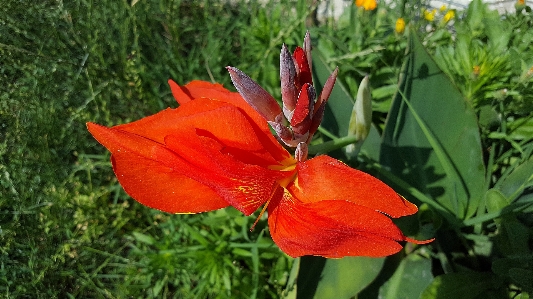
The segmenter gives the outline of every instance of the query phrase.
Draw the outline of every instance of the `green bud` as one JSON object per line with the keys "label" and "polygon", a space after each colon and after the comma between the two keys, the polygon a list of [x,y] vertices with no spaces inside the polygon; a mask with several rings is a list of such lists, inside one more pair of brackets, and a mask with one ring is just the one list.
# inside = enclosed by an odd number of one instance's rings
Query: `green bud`
{"label": "green bud", "polygon": [[372,119],[372,108],[370,88],[368,75],[363,78],[360,84],[358,91],[357,96],[352,112],[349,124],[348,135],[351,136],[355,136],[356,144],[352,144],[346,147],[346,153],[352,156],[357,154],[360,147],[368,135],[371,127]]}

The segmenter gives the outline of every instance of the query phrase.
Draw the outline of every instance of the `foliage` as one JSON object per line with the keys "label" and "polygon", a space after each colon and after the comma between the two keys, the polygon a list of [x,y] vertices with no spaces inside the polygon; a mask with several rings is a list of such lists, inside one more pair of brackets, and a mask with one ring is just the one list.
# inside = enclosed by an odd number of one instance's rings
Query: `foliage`
{"label": "foliage", "polygon": [[169,77],[183,84],[193,79],[213,80],[227,85],[230,81],[224,68],[227,64],[238,65],[241,60],[252,61],[251,54],[263,53],[263,46],[247,41],[253,39],[241,33],[260,8],[254,4],[241,7],[222,3],[214,5],[209,1],[107,1],[96,3],[89,1],[21,1],[4,1],[0,10],[0,79],[1,158],[0,235],[1,241],[0,293],[7,297],[158,297],[205,296],[250,298],[255,293],[260,299],[281,293],[291,263],[264,235],[264,226],[259,225],[252,233],[248,232],[252,220],[240,215],[210,214],[197,217],[171,216],[144,208],[125,195],[112,174],[108,156],[86,131],[84,123],[89,120],[109,125],[127,122],[176,104],[166,83]]}
{"label": "foliage", "polygon": [[[528,277],[532,274],[533,238],[531,234],[533,204],[531,197],[533,178],[533,134],[525,128],[533,116],[533,111],[523,99],[531,96],[531,91],[522,87],[525,83],[524,68],[512,68],[512,58],[523,61],[532,53],[530,44],[517,50],[509,32],[506,38],[499,29],[517,23],[517,19],[528,22],[531,10],[502,19],[479,2],[474,0],[467,11],[464,19],[455,23],[456,32],[442,25],[426,31],[428,23],[434,24],[434,19],[412,24],[404,63],[399,72],[399,85],[388,111],[386,123],[376,123],[382,130],[373,130],[358,159],[349,162],[376,174],[413,202],[418,202],[420,210],[417,216],[399,223],[404,232],[422,239],[435,236],[437,240],[426,246],[406,249],[403,257],[393,256],[386,259],[380,272],[369,271],[362,263],[347,270],[337,270],[343,274],[328,272],[328,265],[333,262],[349,265],[350,260],[326,261],[317,258],[300,260],[299,269],[313,269],[313,275],[304,270],[305,279],[296,280],[296,288],[313,291],[297,298],[325,298],[320,290],[334,288],[342,289],[343,281],[328,281],[325,277],[336,275],[357,277],[363,272],[374,278],[374,282],[337,294],[342,297],[374,298],[379,295],[387,298],[528,298],[532,289]],[[346,133],[352,95],[337,85],[336,96],[330,104],[336,111],[324,120],[323,127],[331,140],[310,149],[315,152],[331,150],[352,140]],[[480,56],[492,65],[488,73],[480,73],[478,78],[469,77],[479,53],[486,53]],[[508,127],[519,119],[522,133],[516,138]],[[316,66],[318,79],[323,80],[327,76],[328,65]],[[506,86],[514,92],[496,99],[495,90]],[[336,54],[320,52],[325,63],[335,60]],[[478,37],[478,48],[464,45],[465,40]],[[492,118],[492,123],[486,121],[488,113]],[[471,51],[468,55],[460,55],[464,50]],[[446,57],[443,53],[452,53],[456,56]],[[335,31],[342,37],[347,32]],[[514,58],[509,53],[521,53]],[[416,283],[412,283],[413,277],[417,277]],[[522,79],[521,84],[512,83]],[[428,51],[435,53],[433,58]]]}
{"label": "foliage", "polygon": [[[418,1],[395,2],[394,8],[380,6],[371,12],[349,5],[339,20],[316,21],[316,1],[273,1],[261,6],[254,1],[231,4],[224,1],[5,1],[0,6],[0,293],[4,297],[73,298],[171,297],[186,298],[320,298],[336,289],[338,298],[528,298],[533,292],[533,238],[532,234],[533,132],[533,15],[528,5],[501,16],[476,0],[465,10],[429,10]],[[278,56],[282,42],[292,50],[309,28],[314,42],[314,73],[319,87],[332,68],[339,65],[340,73],[312,152],[325,152],[380,177],[408,199],[419,204],[420,213],[398,224],[408,236],[437,239],[426,246],[409,246],[401,253],[384,259],[352,258],[331,260],[309,257],[293,260],[282,254],[270,239],[264,219],[250,232],[254,217],[244,217],[232,208],[199,215],[169,215],[145,208],[124,194],[112,172],[107,153],[88,134],[83,123],[90,121],[111,125],[128,122],[176,105],[165,82],[170,78],[181,84],[196,78],[231,85],[224,66],[233,64],[248,73],[272,94],[280,94]],[[375,124],[358,157],[347,157],[339,146],[349,143],[348,124],[358,85],[365,74],[370,74]],[[402,16],[412,28],[400,34],[395,31],[396,20]]]}

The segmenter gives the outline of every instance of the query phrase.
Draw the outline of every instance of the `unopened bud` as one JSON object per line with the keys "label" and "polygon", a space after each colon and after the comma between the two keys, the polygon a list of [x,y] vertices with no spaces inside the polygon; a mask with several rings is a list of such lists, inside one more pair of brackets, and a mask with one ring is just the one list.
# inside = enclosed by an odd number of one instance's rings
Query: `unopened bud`
{"label": "unopened bud", "polygon": [[355,104],[352,113],[349,126],[349,132],[356,136],[357,140],[362,140],[366,139],[370,130],[371,123],[372,119],[372,109],[371,96],[369,82],[369,77],[365,76],[361,82],[359,87]]}
{"label": "unopened bud", "polygon": [[370,88],[368,75],[363,78],[359,87],[356,100],[352,112],[349,124],[348,135],[351,136],[355,136],[356,144],[347,145],[346,152],[349,154],[356,154],[369,133],[372,121],[372,109]]}

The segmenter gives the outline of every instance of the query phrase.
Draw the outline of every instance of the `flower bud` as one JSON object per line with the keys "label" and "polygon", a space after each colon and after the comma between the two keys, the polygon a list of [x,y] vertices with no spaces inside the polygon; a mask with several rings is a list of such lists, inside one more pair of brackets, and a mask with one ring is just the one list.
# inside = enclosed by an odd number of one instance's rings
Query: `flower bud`
{"label": "flower bud", "polygon": [[371,96],[369,84],[369,78],[368,75],[363,78],[359,87],[356,100],[352,112],[349,124],[348,135],[351,136],[355,136],[356,144],[352,144],[346,147],[346,153],[350,155],[358,154],[357,153],[360,147],[368,135],[371,127],[372,117],[372,111]]}

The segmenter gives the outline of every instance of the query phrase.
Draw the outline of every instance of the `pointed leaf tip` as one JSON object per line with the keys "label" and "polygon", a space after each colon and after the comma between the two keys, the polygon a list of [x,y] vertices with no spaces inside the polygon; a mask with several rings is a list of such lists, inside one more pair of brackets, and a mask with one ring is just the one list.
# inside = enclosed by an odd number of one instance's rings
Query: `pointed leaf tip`
{"label": "pointed leaf tip", "polygon": [[276,121],[281,113],[281,108],[275,99],[257,83],[244,73],[235,67],[227,66],[226,68],[230,74],[231,79],[235,87],[245,101],[257,111],[266,121]]}
{"label": "pointed leaf tip", "polygon": [[309,31],[307,30],[304,38],[303,49],[306,54],[307,59],[308,63],[309,69],[312,70],[312,58],[311,53],[312,47],[310,35]]}
{"label": "pointed leaf tip", "polygon": [[285,45],[283,45],[280,55],[280,69],[281,87],[283,106],[286,118],[290,121],[292,114],[291,112],[295,109],[296,105],[298,91],[295,84],[296,74],[295,64],[293,59],[290,53]]}

